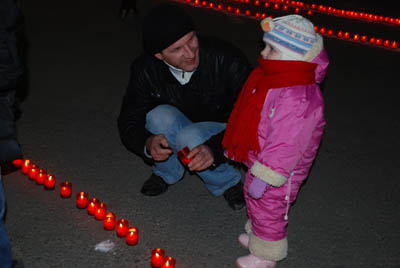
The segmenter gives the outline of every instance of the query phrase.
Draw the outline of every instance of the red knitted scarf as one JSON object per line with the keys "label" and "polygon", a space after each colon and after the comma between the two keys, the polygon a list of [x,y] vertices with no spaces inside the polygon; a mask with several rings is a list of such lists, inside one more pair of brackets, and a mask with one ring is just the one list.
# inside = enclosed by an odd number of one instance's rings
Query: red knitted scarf
{"label": "red knitted scarf", "polygon": [[243,87],[231,114],[225,131],[225,135],[222,144],[224,148],[228,151],[228,157],[238,162],[248,161],[248,152],[253,151],[257,155],[260,150],[258,139],[258,126],[260,121],[262,109],[269,89],[286,87],[298,85],[306,85],[315,83],[315,69],[317,65],[313,63],[298,61],[266,60],[259,57],[259,66],[253,70]]}

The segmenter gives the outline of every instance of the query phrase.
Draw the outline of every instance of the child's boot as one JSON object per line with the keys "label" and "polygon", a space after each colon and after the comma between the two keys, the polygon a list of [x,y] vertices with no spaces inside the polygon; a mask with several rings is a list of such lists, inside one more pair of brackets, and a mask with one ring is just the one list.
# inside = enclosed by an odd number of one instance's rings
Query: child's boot
{"label": "child's boot", "polygon": [[247,233],[243,233],[239,235],[238,240],[240,246],[246,249],[249,247],[249,235]]}
{"label": "child's boot", "polygon": [[239,268],[275,268],[276,266],[276,262],[260,258],[251,254],[244,256],[238,258],[236,262],[236,267]]}

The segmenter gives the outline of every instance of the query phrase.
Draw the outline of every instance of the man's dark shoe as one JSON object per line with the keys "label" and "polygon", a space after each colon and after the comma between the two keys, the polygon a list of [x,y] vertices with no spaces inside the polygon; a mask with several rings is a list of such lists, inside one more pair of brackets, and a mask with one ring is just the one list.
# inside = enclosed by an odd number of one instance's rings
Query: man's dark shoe
{"label": "man's dark shoe", "polygon": [[142,194],[149,196],[156,196],[161,194],[167,191],[168,188],[168,184],[160,177],[154,174],[152,174],[149,179],[146,180],[143,185],[141,191]]}
{"label": "man's dark shoe", "polygon": [[240,210],[245,207],[245,201],[243,193],[243,184],[240,180],[239,183],[232,187],[226,190],[223,195],[226,200],[227,201],[229,206],[234,210]]}

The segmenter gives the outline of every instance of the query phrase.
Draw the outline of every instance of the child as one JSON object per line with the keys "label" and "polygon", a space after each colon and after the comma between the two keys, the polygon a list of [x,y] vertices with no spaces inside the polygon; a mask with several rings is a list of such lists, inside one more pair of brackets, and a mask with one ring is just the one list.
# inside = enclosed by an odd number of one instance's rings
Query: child
{"label": "child", "polygon": [[241,268],[260,268],[275,267],[277,261],[284,259],[287,255],[287,246],[286,229],[290,204],[296,199],[300,186],[307,176],[318,149],[325,123],[324,116],[324,102],[318,85],[324,78],[329,61],[323,46],[322,37],[314,31],[314,27],[311,22],[299,15],[290,15],[273,19],[267,18],[260,23],[264,33],[263,40],[266,45],[259,59],[259,66],[253,70],[243,87],[227,125],[225,135],[222,143],[228,158],[245,164],[248,168],[245,180],[244,192],[249,219],[245,226],[246,233],[239,236],[239,243],[250,250],[250,255],[237,258],[236,265]]}

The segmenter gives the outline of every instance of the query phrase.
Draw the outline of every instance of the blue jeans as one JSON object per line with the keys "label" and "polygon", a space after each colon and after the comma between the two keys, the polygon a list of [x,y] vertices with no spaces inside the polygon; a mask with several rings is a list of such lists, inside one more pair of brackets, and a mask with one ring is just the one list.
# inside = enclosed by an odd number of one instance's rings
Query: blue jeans
{"label": "blue jeans", "polygon": [[[185,168],[177,157],[177,152],[186,146],[191,150],[195,147],[205,142],[212,136],[217,134],[225,129],[226,123],[210,122],[202,122],[194,123],[187,118],[184,114],[174,107],[169,105],[159,105],[148,113],[146,117],[146,129],[153,134],[164,134],[174,152],[166,161],[156,162],[153,166],[153,173],[158,176],[164,179],[167,184],[173,184],[179,181],[184,175]],[[227,189],[237,184],[241,178],[240,172],[232,166],[227,163],[223,163],[213,170],[207,169],[196,173],[204,182],[207,188],[213,195],[218,196],[222,195]]]}
{"label": "blue jeans", "polygon": [[3,219],[4,218],[5,210],[5,197],[2,180],[1,173],[1,166],[0,169],[0,268],[7,268],[11,267],[12,263],[12,259],[10,242],[9,242]]}

